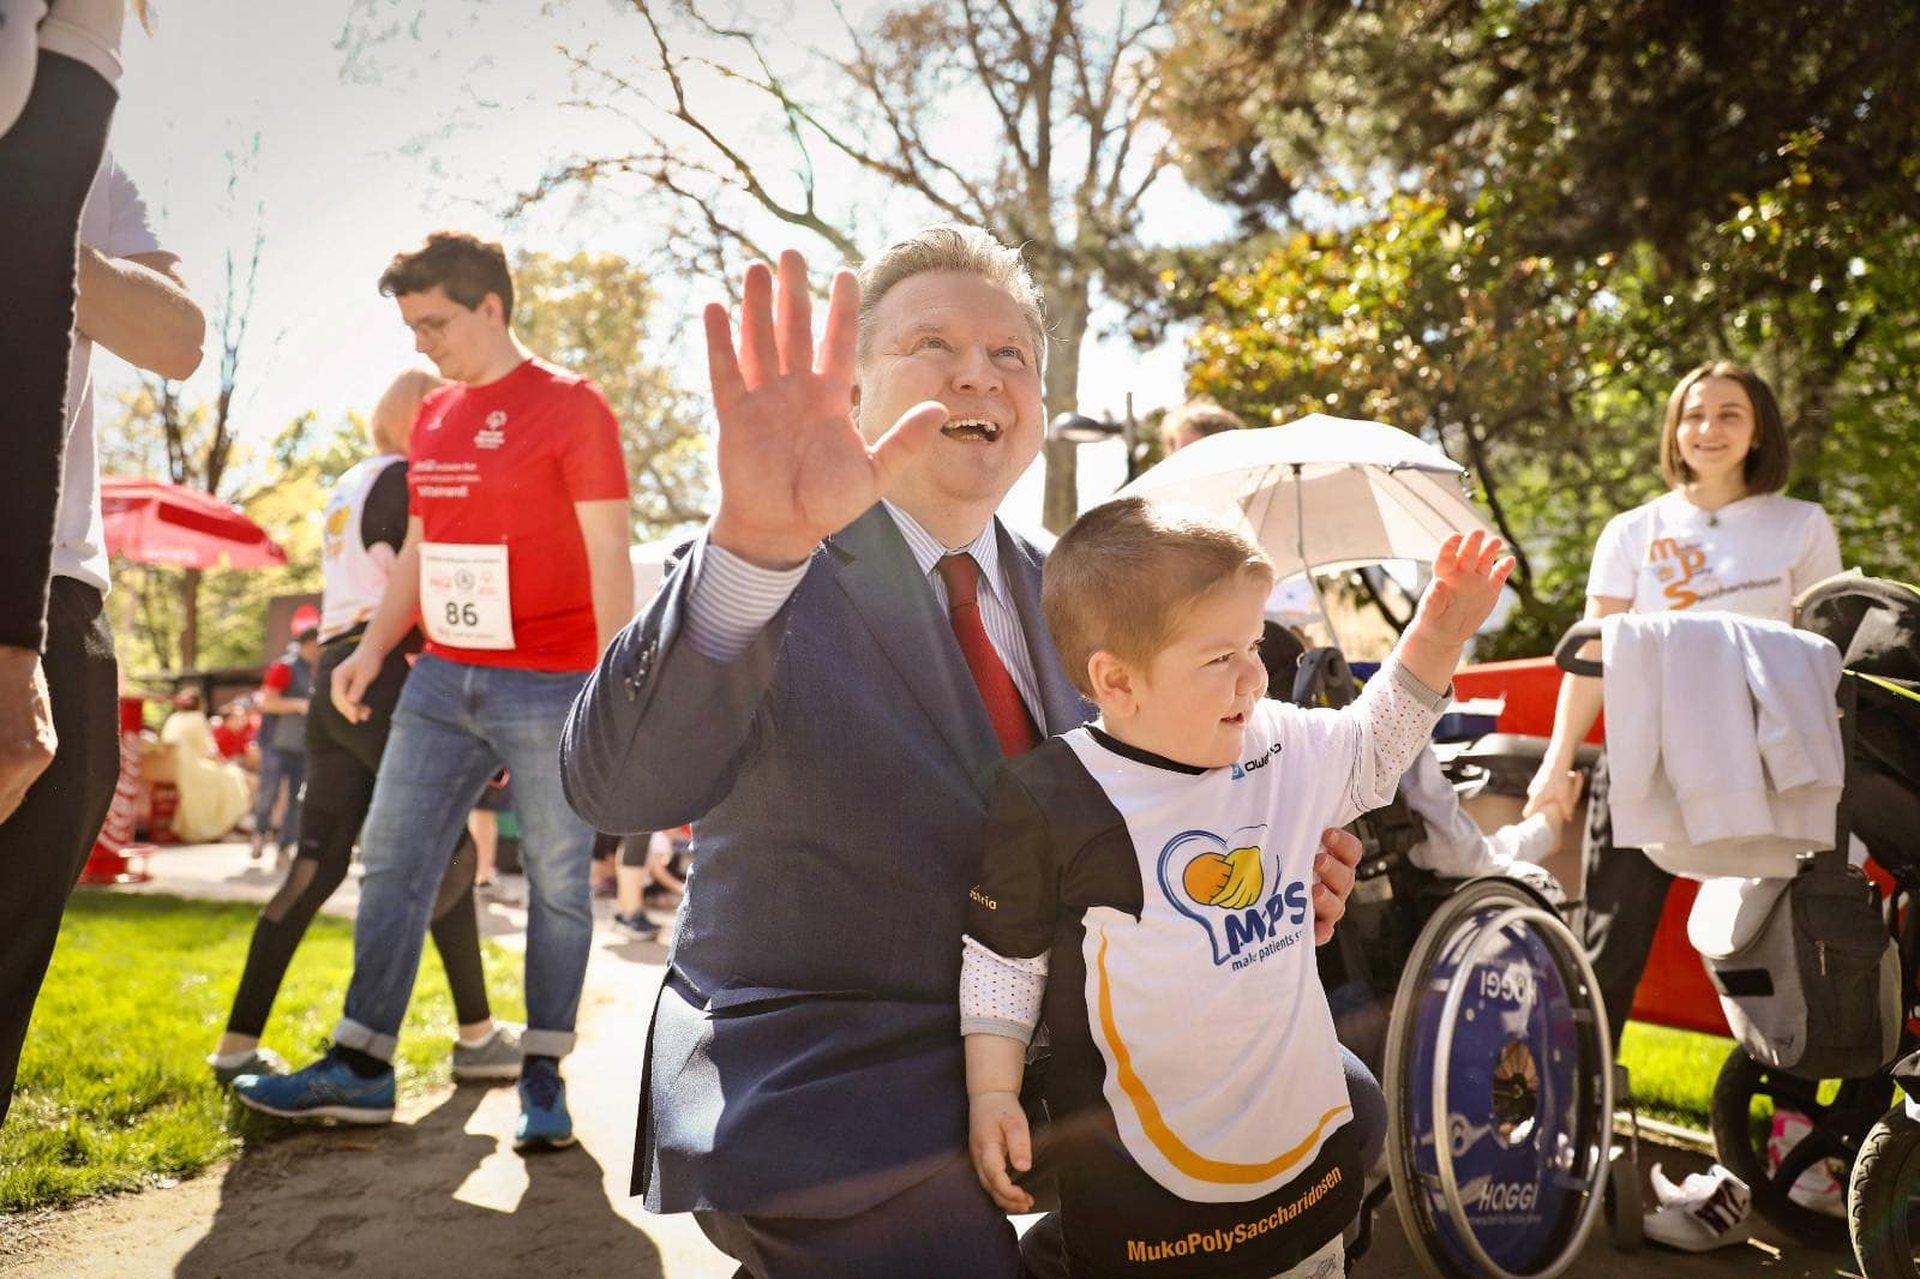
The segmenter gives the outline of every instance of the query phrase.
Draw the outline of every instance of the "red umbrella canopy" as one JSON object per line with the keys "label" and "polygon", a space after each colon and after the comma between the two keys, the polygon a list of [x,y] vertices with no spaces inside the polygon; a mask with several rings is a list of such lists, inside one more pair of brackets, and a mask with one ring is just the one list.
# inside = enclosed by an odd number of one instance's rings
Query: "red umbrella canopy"
{"label": "red umbrella canopy", "polygon": [[142,564],[187,568],[256,568],[284,564],[287,556],[264,529],[238,509],[202,491],[156,480],[103,477],[101,499],[108,552]]}

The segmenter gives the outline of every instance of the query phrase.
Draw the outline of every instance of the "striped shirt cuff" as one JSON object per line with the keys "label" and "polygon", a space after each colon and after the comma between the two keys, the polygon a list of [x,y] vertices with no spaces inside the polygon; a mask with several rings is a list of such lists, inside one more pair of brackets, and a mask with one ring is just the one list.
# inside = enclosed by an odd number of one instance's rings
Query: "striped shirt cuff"
{"label": "striped shirt cuff", "polygon": [[1397,655],[1390,654],[1382,665],[1382,672],[1390,672],[1390,677],[1399,688],[1410,695],[1424,708],[1442,714],[1453,700],[1452,683],[1444,690],[1437,692],[1430,688],[1402,664]]}
{"label": "striped shirt cuff", "polygon": [[792,595],[807,571],[808,563],[784,570],[760,568],[704,538],[693,548],[692,581],[687,604],[686,637],[702,657],[719,664],[731,663],[747,650]]}

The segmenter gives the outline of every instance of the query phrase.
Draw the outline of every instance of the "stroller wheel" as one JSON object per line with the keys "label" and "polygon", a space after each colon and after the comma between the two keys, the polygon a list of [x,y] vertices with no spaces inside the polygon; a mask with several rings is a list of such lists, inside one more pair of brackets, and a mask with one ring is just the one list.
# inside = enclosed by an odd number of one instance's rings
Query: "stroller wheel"
{"label": "stroller wheel", "polygon": [[1916,1279],[1920,1274],[1915,1252],[1920,1251],[1920,1124],[1899,1107],[1888,1112],[1873,1128],[1863,1142],[1850,1179],[1848,1198],[1848,1225],[1857,1262],[1868,1279]]}
{"label": "stroller wheel", "polygon": [[[1803,1174],[1830,1159],[1839,1165],[1837,1175],[1843,1187],[1865,1135],[1891,1103],[1893,1084],[1887,1073],[1836,1081],[1811,1080],[1756,1062],[1736,1047],[1722,1067],[1711,1100],[1711,1129],[1720,1162],[1749,1185],[1755,1210],[1767,1221],[1804,1246],[1831,1251],[1845,1250],[1848,1244],[1846,1220],[1797,1201],[1790,1194]],[[1768,1156],[1777,1114],[1803,1115],[1810,1126],[1773,1168]]]}
{"label": "stroller wheel", "polygon": [[1630,1156],[1624,1152],[1617,1152],[1610,1157],[1605,1195],[1605,1215],[1610,1238],[1617,1250],[1630,1252],[1639,1250],[1643,1243],[1643,1204],[1638,1170]]}

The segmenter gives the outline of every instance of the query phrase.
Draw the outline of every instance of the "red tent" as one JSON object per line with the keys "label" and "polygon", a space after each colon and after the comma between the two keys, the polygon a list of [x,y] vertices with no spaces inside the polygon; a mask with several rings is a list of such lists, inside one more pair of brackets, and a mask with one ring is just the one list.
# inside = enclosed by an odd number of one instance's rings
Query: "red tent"
{"label": "red tent", "polygon": [[258,524],[238,509],[204,492],[158,480],[103,477],[101,498],[108,552],[142,564],[187,568],[257,568],[285,564],[286,554]]}

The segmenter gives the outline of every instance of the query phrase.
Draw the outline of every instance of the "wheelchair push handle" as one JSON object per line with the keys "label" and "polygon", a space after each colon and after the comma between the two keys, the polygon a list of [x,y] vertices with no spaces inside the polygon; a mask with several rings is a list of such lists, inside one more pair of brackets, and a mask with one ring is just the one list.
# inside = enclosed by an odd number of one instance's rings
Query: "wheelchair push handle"
{"label": "wheelchair push handle", "polygon": [[1562,670],[1575,675],[1601,677],[1605,671],[1601,662],[1578,657],[1580,649],[1587,643],[1601,638],[1601,623],[1599,619],[1588,619],[1576,623],[1567,630],[1557,645],[1553,655],[1556,663]]}

